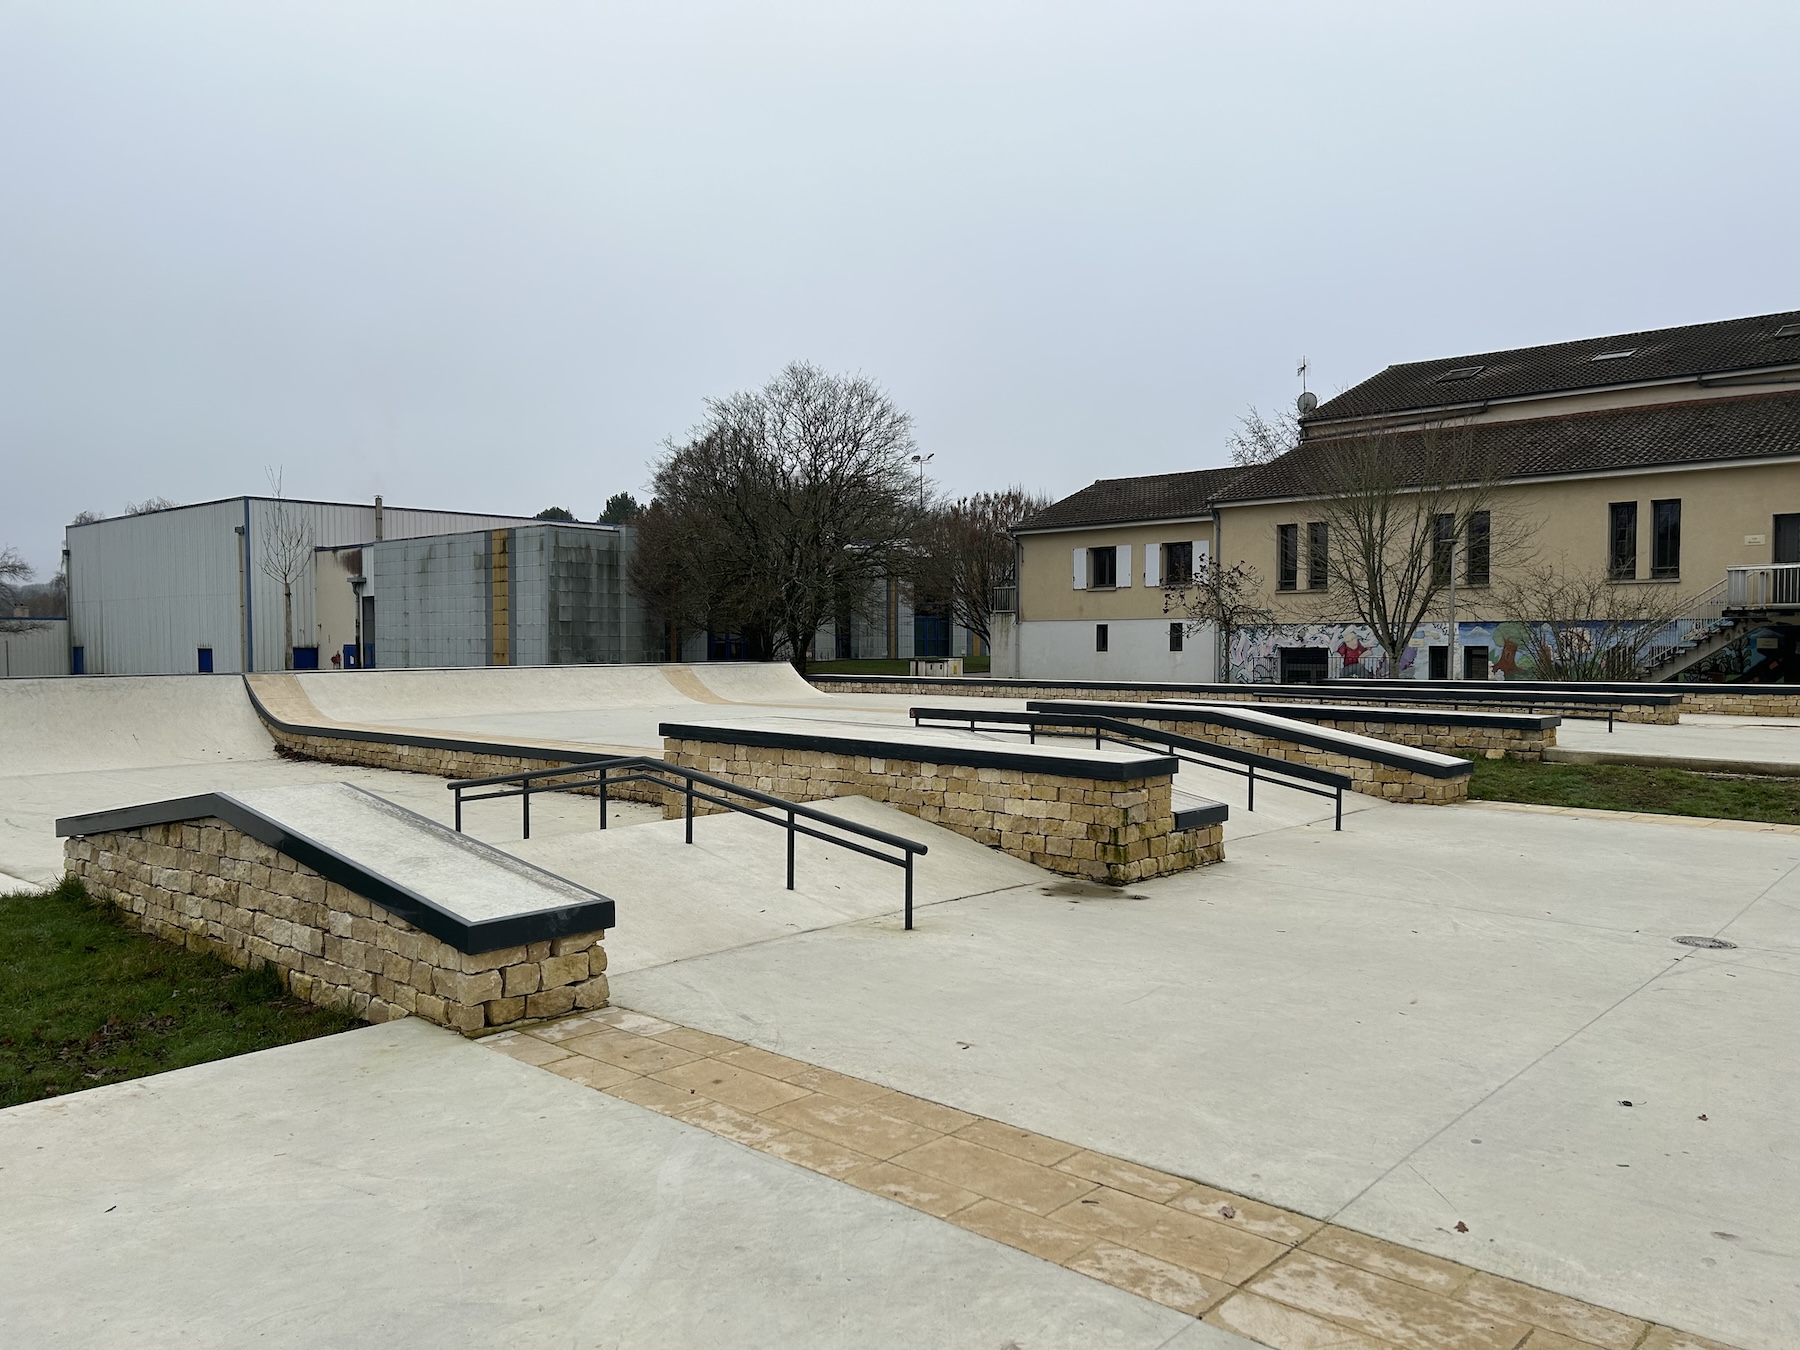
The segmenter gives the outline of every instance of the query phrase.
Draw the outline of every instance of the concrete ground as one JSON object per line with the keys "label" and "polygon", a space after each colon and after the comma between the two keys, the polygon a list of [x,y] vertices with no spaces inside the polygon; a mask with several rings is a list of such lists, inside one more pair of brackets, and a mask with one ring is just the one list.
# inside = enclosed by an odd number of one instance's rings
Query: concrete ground
{"label": "concrete ground", "polygon": [[1680,723],[1672,726],[1618,722],[1609,734],[1603,721],[1564,718],[1558,730],[1558,749],[1624,755],[1646,759],[1695,759],[1745,763],[1780,764],[1800,770],[1800,718],[1745,718],[1683,712]]}
{"label": "concrete ground", "polygon": [[[1340,835],[1314,824],[1238,840],[1226,864],[1104,895],[1051,897],[1027,887],[938,906],[905,942],[878,921],[850,924],[619,976],[613,989],[620,1004],[1271,1202],[1524,1281],[1758,1350],[1800,1344],[1800,1073],[1789,1034],[1800,1015],[1800,837],[1495,811],[1477,805],[1359,812]],[[1737,949],[1708,953],[1672,943],[1683,934],[1726,937]]]}
{"label": "concrete ground", "polygon": [[211,1346],[688,1347],[1123,1347],[1213,1350],[1249,1342],[887,1200],[487,1051],[453,1034],[410,1020],[0,1111],[0,1323],[11,1346]]}

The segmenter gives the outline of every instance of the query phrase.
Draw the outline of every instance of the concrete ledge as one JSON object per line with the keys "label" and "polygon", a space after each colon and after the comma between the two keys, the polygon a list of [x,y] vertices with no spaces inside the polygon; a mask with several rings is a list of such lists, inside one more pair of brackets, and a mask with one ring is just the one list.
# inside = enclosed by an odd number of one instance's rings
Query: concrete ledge
{"label": "concrete ledge", "polygon": [[[294,830],[287,811],[253,808],[219,793],[60,821],[68,869],[144,931],[247,968],[273,967],[296,997],[349,1010],[373,1022],[415,1015],[465,1033],[604,1005],[608,1000],[604,928],[613,922],[613,902],[458,835],[361,791],[340,783],[260,794],[340,818],[347,807],[365,818],[343,822],[352,849],[382,848],[413,872],[430,874],[449,895],[429,898]],[[576,902],[472,920],[472,912],[541,902],[547,895]]]}
{"label": "concrete ledge", "polygon": [[[1546,749],[1555,746],[1561,717],[1553,714],[1488,712],[1414,707],[1259,702],[1252,705],[1257,711],[1410,747],[1456,755],[1471,754],[1479,758],[1511,758],[1523,761],[1539,761]],[[1156,700],[1155,706],[1187,707],[1184,701]]]}

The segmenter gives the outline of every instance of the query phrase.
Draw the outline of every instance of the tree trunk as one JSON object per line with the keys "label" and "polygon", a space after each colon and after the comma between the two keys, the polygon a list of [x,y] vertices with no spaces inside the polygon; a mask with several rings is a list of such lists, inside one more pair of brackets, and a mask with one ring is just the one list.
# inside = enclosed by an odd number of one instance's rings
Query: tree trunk
{"label": "tree trunk", "polygon": [[291,672],[294,668],[294,651],[291,582],[284,580],[283,592],[284,606],[284,669]]}

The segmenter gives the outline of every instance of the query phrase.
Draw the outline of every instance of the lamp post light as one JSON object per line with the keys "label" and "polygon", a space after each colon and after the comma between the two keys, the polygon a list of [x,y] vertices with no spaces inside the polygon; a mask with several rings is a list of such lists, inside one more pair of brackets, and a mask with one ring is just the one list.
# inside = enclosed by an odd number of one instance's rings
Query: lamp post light
{"label": "lamp post light", "polygon": [[910,457],[918,470],[919,506],[922,516],[925,509],[925,493],[923,477],[925,464],[934,458],[934,454],[915,454]]}

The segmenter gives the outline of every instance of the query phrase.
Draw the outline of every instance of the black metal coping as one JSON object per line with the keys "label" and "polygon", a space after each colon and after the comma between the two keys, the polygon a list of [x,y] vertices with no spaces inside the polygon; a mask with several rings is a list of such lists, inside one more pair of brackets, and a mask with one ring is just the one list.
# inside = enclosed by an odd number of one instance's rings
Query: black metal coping
{"label": "black metal coping", "polygon": [[537,872],[593,896],[590,901],[493,919],[470,921],[443,908],[411,888],[383,876],[223,793],[206,794],[57,819],[57,837],[77,837],[215,817],[464,953],[472,954],[615,927],[615,901],[473,840],[458,839],[458,845],[493,852],[510,867]]}
{"label": "black metal coping", "polygon": [[1364,679],[1336,679],[1305,687],[1317,689],[1354,691],[1360,688],[1380,690],[1391,689],[1440,695],[1474,689],[1502,695],[1507,691],[1529,695],[1543,695],[1546,702],[1564,701],[1568,695],[1662,706],[1680,701],[1690,689],[1709,687],[1704,685],[1681,686],[1671,682],[1628,681],[1550,681],[1528,680],[1476,681],[1398,679],[1376,677]]}
{"label": "black metal coping", "polygon": [[1225,803],[1207,802],[1203,805],[1177,809],[1173,813],[1173,828],[1178,831],[1225,823],[1229,816],[1229,808]]}
{"label": "black metal coping", "polygon": [[1131,761],[1094,757],[1055,756],[1005,748],[990,748],[980,745],[928,745],[902,740],[885,740],[862,734],[852,736],[835,733],[825,735],[680,723],[662,723],[658,731],[663,737],[766,748],[807,750],[893,760],[983,768],[1033,770],[1058,776],[1103,781],[1128,781],[1165,774],[1173,776],[1180,766],[1174,757],[1145,754]]}
{"label": "black metal coping", "polygon": [[[1301,720],[1353,720],[1399,724],[1431,724],[1509,729],[1545,730],[1560,725],[1562,718],[1555,714],[1476,712],[1448,709],[1416,708],[1391,708],[1358,704],[1339,705],[1298,703],[1288,704],[1258,702],[1240,704],[1270,714]],[[1178,708],[1191,705],[1181,700],[1153,700],[1146,706]]]}
{"label": "black metal coping", "polygon": [[[1278,729],[1215,705],[1172,707],[1168,704],[1148,703],[1136,704],[1110,701],[1032,700],[1026,705],[1030,711],[1083,714],[1122,719],[1191,722],[1230,727],[1279,740],[1440,779],[1467,777],[1473,772],[1473,762],[1450,756],[1452,763],[1440,763],[1420,758],[1422,752],[1398,745],[1380,749],[1358,744],[1347,744],[1343,738],[1353,734],[1320,729]],[[1257,705],[1246,705],[1246,710],[1255,711]]]}
{"label": "black metal coping", "polygon": [[1635,704],[1649,706],[1679,705],[1684,695],[1665,686],[1633,693],[1590,692],[1574,685],[1575,692],[1550,695],[1546,689],[1571,687],[1552,685],[1531,691],[1514,682],[1447,682],[1352,680],[1294,685],[1251,683],[1192,683],[966,676],[948,677],[815,674],[807,676],[808,682],[827,689],[834,685],[881,683],[899,685],[922,691],[956,689],[1021,690],[1000,696],[1021,697],[1029,689],[1114,690],[1124,693],[1218,696],[1253,694],[1255,702],[1271,697],[1356,699],[1365,688],[1368,698],[1410,702],[1442,701],[1453,693],[1456,701],[1476,703],[1540,703],[1566,706]]}
{"label": "black metal coping", "polygon": [[554,763],[583,764],[618,752],[597,745],[590,749],[574,746],[564,749],[535,745],[522,745],[498,741],[438,736],[399,731],[375,730],[331,724],[291,723],[277,718],[266,708],[245,678],[244,685],[254,710],[267,725],[289,734],[332,740],[348,740],[449,750]]}

